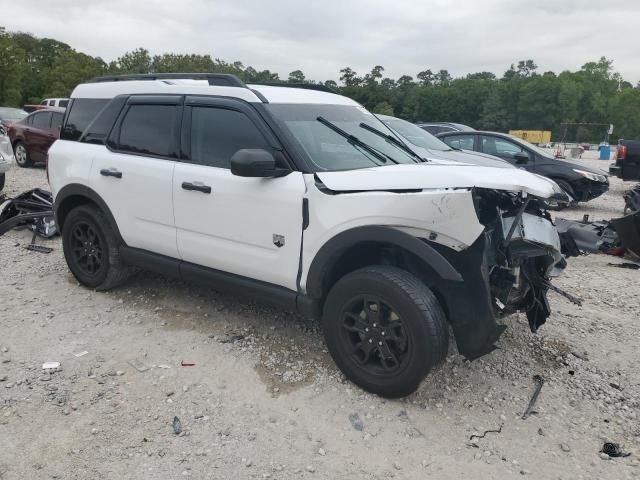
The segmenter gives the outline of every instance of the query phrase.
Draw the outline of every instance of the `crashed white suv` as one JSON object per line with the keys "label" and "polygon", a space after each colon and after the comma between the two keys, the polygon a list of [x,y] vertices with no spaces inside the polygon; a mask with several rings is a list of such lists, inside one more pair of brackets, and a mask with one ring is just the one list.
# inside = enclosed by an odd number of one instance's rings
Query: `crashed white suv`
{"label": "crashed white suv", "polygon": [[550,314],[546,296],[550,279],[565,267],[558,235],[545,208],[545,201],[554,195],[554,183],[522,170],[464,165],[456,162],[424,161],[400,141],[387,127],[358,103],[315,86],[307,89],[268,85],[246,85],[233,75],[191,75],[104,77],[75,88],[63,122],[61,137],[49,151],[48,172],[68,267],[81,284],[102,290],[124,282],[132,265],[232,290],[243,296],[263,299],[321,319],[328,348],[341,370],[355,383],[382,396],[399,397],[413,392],[434,365],[446,358],[450,325],[460,352],[471,359],[489,352],[505,327],[496,320],[515,311],[525,311],[534,332]]}

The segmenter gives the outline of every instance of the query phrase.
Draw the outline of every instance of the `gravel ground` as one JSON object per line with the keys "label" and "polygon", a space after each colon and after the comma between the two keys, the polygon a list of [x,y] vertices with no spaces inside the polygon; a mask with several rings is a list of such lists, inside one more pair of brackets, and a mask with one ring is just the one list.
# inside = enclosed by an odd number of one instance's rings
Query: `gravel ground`
{"label": "gravel ground", "polygon": [[[640,272],[609,266],[622,260],[600,254],[574,258],[557,285],[585,300],[580,308],[551,292],[552,316],[536,336],[530,333],[524,315],[510,317],[498,350],[472,363],[451,351],[447,361],[425,380],[417,394],[392,402],[364,392],[344,379],[327,354],[318,325],[294,314],[144,272],[136,275],[122,288],[102,294],[80,287],[67,270],[59,239],[38,241],[55,249],[48,255],[24,250],[31,237],[27,231],[13,231],[0,238],[0,479],[10,479],[339,478],[357,479],[466,478],[617,479],[640,478],[639,364]],[[567,218],[609,218],[622,215],[622,191],[630,186],[613,178],[610,193],[588,204],[561,213]],[[14,169],[8,173],[9,194],[47,184],[43,169]],[[521,419],[534,389],[536,373],[546,380],[536,406],[537,414]],[[620,442],[630,457],[611,459],[599,453],[604,441]],[[41,367],[44,361],[61,362],[59,371],[45,373]],[[182,434],[173,433],[174,416],[180,419]],[[605,162],[582,160],[586,164],[606,166]]]}

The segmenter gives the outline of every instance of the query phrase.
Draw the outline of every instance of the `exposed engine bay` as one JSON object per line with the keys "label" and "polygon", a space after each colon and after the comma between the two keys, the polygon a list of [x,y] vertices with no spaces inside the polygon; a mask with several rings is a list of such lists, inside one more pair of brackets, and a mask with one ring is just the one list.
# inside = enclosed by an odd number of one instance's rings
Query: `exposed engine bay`
{"label": "exposed engine bay", "polygon": [[546,201],[526,194],[484,189],[476,189],[473,194],[480,223],[486,226],[487,246],[485,250],[485,258],[488,268],[490,291],[494,304],[494,312],[498,318],[511,314],[517,311],[525,312],[532,332],[536,332],[539,327],[544,324],[551,311],[546,297],[549,288],[557,291],[573,301],[579,301],[552,286],[549,280],[559,275],[566,266],[566,262],[561,252],[560,238],[548,212]]}

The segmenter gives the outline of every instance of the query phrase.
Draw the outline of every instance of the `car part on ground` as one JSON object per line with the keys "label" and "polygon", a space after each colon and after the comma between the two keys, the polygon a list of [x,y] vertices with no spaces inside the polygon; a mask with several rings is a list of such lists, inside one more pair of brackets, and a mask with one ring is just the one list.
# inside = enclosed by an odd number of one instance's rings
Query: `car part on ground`
{"label": "car part on ground", "polygon": [[616,152],[616,160],[609,168],[609,173],[624,180],[640,180],[640,140],[620,140]]}
{"label": "car part on ground", "polygon": [[623,217],[611,220],[611,224],[618,234],[620,240],[621,246],[638,257],[640,257],[640,210]]}
{"label": "car part on ground", "polygon": [[598,221],[594,222],[569,220],[560,218],[556,218],[555,223],[563,245],[563,254],[570,257],[579,255],[583,252],[594,253],[600,252],[605,253],[614,249],[620,246],[620,241],[618,235],[609,221]]}
{"label": "car part on ground", "polygon": [[606,221],[589,222],[586,218],[583,222],[556,218],[556,225],[562,244],[562,252],[566,257],[576,256],[584,252],[591,253],[606,253],[620,255],[624,249],[640,258],[640,211],[635,211],[624,216]]}
{"label": "car part on ground", "polygon": [[53,214],[53,200],[50,192],[40,189],[34,189],[25,192],[13,198],[4,196],[0,196],[0,236],[14,228],[29,226],[34,233],[45,238],[50,238],[58,233]]}
{"label": "car part on ground", "polygon": [[640,211],[640,184],[637,184],[629,190],[625,191],[623,195],[623,198],[625,202],[624,213],[626,214],[629,210],[633,212],[636,211]]}

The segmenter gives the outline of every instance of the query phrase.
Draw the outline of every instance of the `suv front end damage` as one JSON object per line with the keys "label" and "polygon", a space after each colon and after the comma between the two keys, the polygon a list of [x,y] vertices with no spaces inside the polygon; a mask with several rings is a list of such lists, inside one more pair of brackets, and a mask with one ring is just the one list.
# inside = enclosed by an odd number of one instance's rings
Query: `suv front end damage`
{"label": "suv front end damage", "polygon": [[[567,264],[562,254],[559,236],[549,214],[545,209],[545,200],[526,194],[478,188],[473,191],[475,205],[479,220],[486,227],[483,233],[469,249],[453,254],[440,247],[438,249],[463,276],[464,281],[449,286],[443,294],[447,299],[450,320],[453,327],[460,352],[468,358],[476,358],[493,350],[495,342],[506,327],[496,322],[501,318],[516,312],[526,313],[531,331],[535,333],[551,313],[547,298],[551,278],[559,275]],[[461,302],[459,298],[466,298],[467,302]]]}

